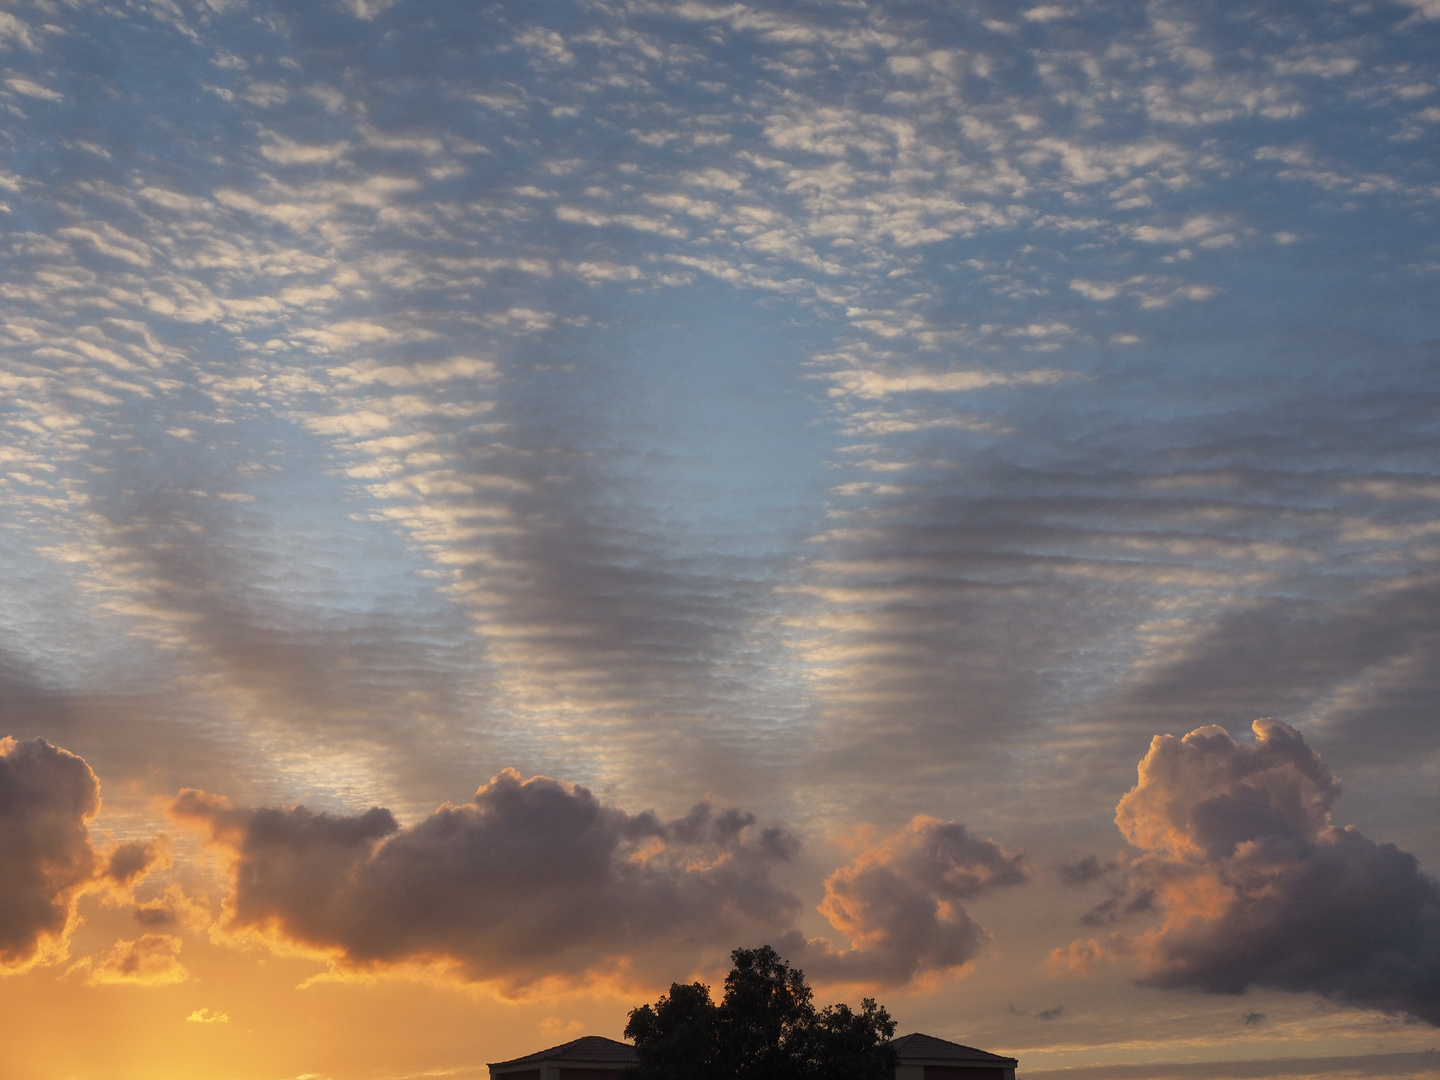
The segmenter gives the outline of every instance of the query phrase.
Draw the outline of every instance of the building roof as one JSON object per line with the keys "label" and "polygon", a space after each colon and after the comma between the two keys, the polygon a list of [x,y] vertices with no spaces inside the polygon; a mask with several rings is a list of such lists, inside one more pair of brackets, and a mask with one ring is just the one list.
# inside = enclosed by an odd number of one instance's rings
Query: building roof
{"label": "building roof", "polygon": [[993,1054],[982,1050],[919,1033],[900,1036],[893,1040],[892,1044],[900,1061],[967,1061],[1014,1065],[1018,1063],[1016,1059]]}
{"label": "building roof", "polygon": [[[560,1045],[506,1061],[491,1064],[492,1068],[548,1062],[564,1062],[582,1064],[613,1064],[626,1066],[638,1063],[635,1048],[629,1044],[598,1036],[585,1036]],[[920,1033],[913,1033],[893,1039],[892,1044],[900,1061],[941,1062],[961,1061],[1015,1065],[1017,1060]]]}
{"label": "building roof", "polygon": [[490,1063],[490,1068],[552,1061],[582,1063],[632,1065],[639,1061],[634,1047],[629,1044],[598,1036],[584,1036],[558,1046],[499,1063]]}

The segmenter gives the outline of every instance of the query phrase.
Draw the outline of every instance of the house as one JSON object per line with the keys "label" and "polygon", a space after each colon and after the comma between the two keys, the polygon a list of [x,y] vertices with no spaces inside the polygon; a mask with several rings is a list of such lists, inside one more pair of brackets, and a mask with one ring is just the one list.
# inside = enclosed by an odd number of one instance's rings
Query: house
{"label": "house", "polygon": [[1015,1080],[1017,1059],[998,1055],[924,1034],[916,1033],[898,1037],[891,1042],[898,1057],[895,1080]]}
{"label": "house", "polygon": [[[637,1064],[638,1059],[633,1045],[597,1036],[586,1036],[567,1043],[508,1061],[488,1064],[490,1080],[616,1080],[621,1071]],[[997,1055],[916,1032],[893,1040],[898,1059],[895,1080],[1015,1080],[1016,1059]]]}
{"label": "house", "polygon": [[633,1045],[598,1036],[585,1036],[560,1045],[508,1061],[488,1064],[490,1080],[615,1080],[619,1072],[637,1064],[638,1059]]}

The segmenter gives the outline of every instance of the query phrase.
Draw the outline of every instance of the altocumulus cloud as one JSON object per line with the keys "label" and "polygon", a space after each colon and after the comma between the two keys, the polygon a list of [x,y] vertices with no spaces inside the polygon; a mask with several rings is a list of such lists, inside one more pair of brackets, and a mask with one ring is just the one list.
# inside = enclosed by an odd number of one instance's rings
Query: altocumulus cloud
{"label": "altocumulus cloud", "polygon": [[461,978],[517,991],[548,977],[582,981],[602,973],[673,974],[676,964],[703,963],[738,941],[771,939],[821,979],[894,985],[967,967],[989,938],[960,905],[960,900],[1028,880],[1026,860],[951,823],[919,816],[899,832],[873,840],[828,879],[820,911],[851,943],[844,951],[822,938],[807,940],[793,927],[802,902],[773,876],[798,853],[798,842],[782,828],[759,828],[752,814],[699,802],[686,816],[666,822],[650,811],[634,814],[604,804],[583,786],[506,769],[477,791],[472,803],[443,805],[426,819],[405,828],[383,807],[352,815],[319,814],[304,807],[244,809],[221,797],[189,788],[170,804],[175,817],[207,826],[213,840],[233,856],[224,927],[234,934],[258,933],[274,944],[322,952],[342,971],[370,972],[409,963],[437,965]]}
{"label": "altocumulus cloud", "polygon": [[41,739],[24,742],[0,738],[0,972],[12,972],[64,957],[78,899],[86,891],[110,888],[126,890],[166,855],[162,843],[123,843],[103,852],[92,843],[87,824],[100,810],[100,784],[86,761]]}
{"label": "altocumulus cloud", "polygon": [[[1317,993],[1343,1003],[1406,1014],[1440,1026],[1440,885],[1420,871],[1415,856],[1329,822],[1341,788],[1335,777],[1294,728],[1272,720],[1256,720],[1254,745],[1238,742],[1217,725],[1200,728],[1183,737],[1157,736],[1140,764],[1138,784],[1118,803],[1116,821],[1128,840],[1143,853],[1130,865],[1128,886],[1138,895],[1153,894],[1164,922],[1131,943],[1146,963],[1145,983],[1165,987],[1190,987],[1218,993],[1242,993],[1251,986]],[[1098,953],[1095,942],[1071,945],[1070,956]]]}

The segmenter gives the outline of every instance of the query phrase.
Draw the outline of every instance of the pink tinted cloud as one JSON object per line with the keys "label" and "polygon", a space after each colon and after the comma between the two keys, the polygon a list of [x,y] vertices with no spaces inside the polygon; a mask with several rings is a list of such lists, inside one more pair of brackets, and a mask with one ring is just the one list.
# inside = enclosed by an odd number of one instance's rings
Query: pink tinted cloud
{"label": "pink tinted cloud", "polygon": [[[1296,729],[1271,720],[1256,720],[1253,744],[1238,742],[1218,726],[1202,727],[1181,738],[1157,735],[1140,765],[1138,783],[1117,805],[1116,825],[1141,853],[1130,865],[1126,884],[1134,912],[1159,911],[1162,920],[1153,929],[1118,944],[1141,958],[1144,984],[1238,994],[1253,986],[1319,994],[1342,1003],[1408,1015],[1440,1026],[1440,885],[1420,871],[1416,857],[1389,844],[1376,844],[1353,827],[1335,828],[1330,819],[1341,785]],[[1058,950],[1051,962],[1059,969],[1083,955],[1085,966],[1099,954],[1094,940]]]}

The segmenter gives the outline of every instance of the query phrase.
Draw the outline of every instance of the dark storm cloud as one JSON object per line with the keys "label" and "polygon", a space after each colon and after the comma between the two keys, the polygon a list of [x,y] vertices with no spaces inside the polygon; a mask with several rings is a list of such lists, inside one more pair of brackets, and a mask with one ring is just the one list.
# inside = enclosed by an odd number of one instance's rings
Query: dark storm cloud
{"label": "dark storm cloud", "polygon": [[100,810],[99,780],[83,759],[40,739],[24,742],[0,738],[0,967],[18,969],[64,956],[67,937],[74,923],[76,900],[86,891],[111,885],[125,890],[163,858],[163,850],[155,844],[130,842],[103,853],[91,842],[87,824]]}
{"label": "dark storm cloud", "polygon": [[869,843],[857,856],[826,879],[826,895],[818,910],[852,943],[850,950],[839,951],[822,941],[810,941],[803,955],[807,968],[821,978],[896,986],[923,977],[961,971],[978,956],[989,935],[969,917],[961,902],[1001,888],[1025,884],[1031,875],[1028,861],[991,840],[972,837],[962,825],[917,816],[906,828]]}
{"label": "dark storm cloud", "polygon": [[1115,820],[1128,840],[1144,853],[1128,869],[1132,888],[1154,890],[1165,921],[1133,942],[1146,966],[1146,984],[1238,994],[1252,986],[1320,994],[1344,1004],[1402,1013],[1440,1026],[1440,885],[1421,872],[1415,857],[1389,844],[1375,844],[1352,827],[1336,828],[1330,822],[1340,783],[1296,731],[1277,721],[1254,721],[1255,743],[1238,743],[1218,726],[1197,729],[1182,739],[1157,735],[1139,768],[1139,782],[1118,804]]}
{"label": "dark storm cloud", "polygon": [[775,867],[793,857],[796,842],[781,830],[756,828],[752,816],[699,803],[687,816],[666,823],[650,812],[634,815],[603,804],[584,788],[506,771],[479,790],[471,804],[443,806],[427,819],[403,829],[384,808],[353,816],[334,816],[297,808],[245,810],[204,792],[184,791],[171,806],[175,816],[206,823],[215,842],[233,852],[233,893],[228,903],[230,929],[267,931],[283,941],[333,954],[347,968],[366,969],[409,961],[448,962],[464,977],[519,988],[545,976],[603,976],[620,963],[649,965],[666,956],[703,954],[743,938],[782,930],[794,916],[800,902],[771,878]]}

